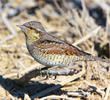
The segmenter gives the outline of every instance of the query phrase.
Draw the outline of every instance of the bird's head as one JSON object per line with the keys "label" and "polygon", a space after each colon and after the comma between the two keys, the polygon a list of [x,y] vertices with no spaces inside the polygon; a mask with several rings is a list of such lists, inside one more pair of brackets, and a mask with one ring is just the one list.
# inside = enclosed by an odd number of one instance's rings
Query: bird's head
{"label": "bird's head", "polygon": [[34,42],[40,39],[41,36],[46,32],[44,28],[43,27],[40,22],[34,21],[29,21],[31,22],[27,22],[22,25],[17,25],[17,27],[21,28],[21,29],[24,33],[26,37],[27,40],[31,42]]}

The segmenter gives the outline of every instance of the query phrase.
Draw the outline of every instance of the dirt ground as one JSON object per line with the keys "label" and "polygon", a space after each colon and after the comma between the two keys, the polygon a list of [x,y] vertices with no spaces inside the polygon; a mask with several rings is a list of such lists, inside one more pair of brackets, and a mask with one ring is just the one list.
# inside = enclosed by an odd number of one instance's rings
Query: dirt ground
{"label": "dirt ground", "polygon": [[[44,68],[45,66],[40,64],[34,60],[27,50],[25,38],[24,34],[21,31],[16,25],[21,25],[29,21],[38,21],[42,23],[46,30],[48,32],[54,36],[68,42],[95,56],[100,57],[104,59],[110,59],[110,4],[110,0],[0,0],[0,100],[32,100],[30,99],[39,100],[97,100],[110,100],[110,63],[99,61],[83,61],[77,62],[73,67],[78,71],[72,75],[65,75],[57,76],[39,75],[25,83],[20,85],[16,84],[14,80],[19,79],[24,76],[32,70]],[[66,70],[70,69],[67,66],[65,69]],[[56,70],[61,70],[57,68]]]}

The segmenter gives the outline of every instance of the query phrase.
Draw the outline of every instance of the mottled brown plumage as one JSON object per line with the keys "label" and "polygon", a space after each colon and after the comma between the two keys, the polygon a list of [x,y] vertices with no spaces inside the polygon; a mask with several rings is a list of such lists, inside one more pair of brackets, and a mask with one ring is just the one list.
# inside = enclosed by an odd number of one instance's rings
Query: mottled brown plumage
{"label": "mottled brown plumage", "polygon": [[40,22],[32,21],[30,22],[25,23],[22,25],[18,25],[24,33],[26,37],[26,41],[27,47],[30,53],[35,60],[44,65],[53,66],[71,66],[75,63],[73,62],[80,61],[91,61],[98,60],[106,62],[109,62],[110,64],[110,61],[106,61],[105,59],[100,59],[102,58],[95,57],[83,51],[72,45],[53,36],[47,33],[43,27]]}

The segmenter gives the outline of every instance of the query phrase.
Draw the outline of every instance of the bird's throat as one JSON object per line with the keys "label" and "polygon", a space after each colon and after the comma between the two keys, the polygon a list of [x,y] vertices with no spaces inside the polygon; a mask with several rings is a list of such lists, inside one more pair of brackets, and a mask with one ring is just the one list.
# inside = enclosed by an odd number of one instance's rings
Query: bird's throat
{"label": "bird's throat", "polygon": [[27,38],[28,44],[32,44],[34,42],[39,40],[40,38],[39,33],[34,33],[32,32],[28,34]]}

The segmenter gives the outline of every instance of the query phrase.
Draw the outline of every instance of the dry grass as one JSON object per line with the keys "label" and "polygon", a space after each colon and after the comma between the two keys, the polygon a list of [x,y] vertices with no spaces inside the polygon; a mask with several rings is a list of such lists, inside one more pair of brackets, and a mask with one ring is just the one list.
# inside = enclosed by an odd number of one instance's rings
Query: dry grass
{"label": "dry grass", "polygon": [[[110,100],[110,86],[109,88],[110,80],[110,64],[98,61],[90,62],[77,62],[72,68],[78,69],[79,73],[71,76],[57,76],[56,79],[48,78],[43,77],[45,76],[39,75],[35,78],[31,79],[31,81],[20,86],[15,83],[12,79],[18,79],[20,78],[30,71],[36,69],[40,69],[46,67],[36,62],[30,55],[26,47],[24,34],[15,26],[30,21],[35,20],[41,22],[48,32],[55,36],[71,43],[72,44],[81,48],[85,51],[90,53],[94,55],[98,55],[106,58],[107,59],[109,58],[110,50],[109,46],[110,44],[110,33],[109,29],[110,23],[110,9],[107,3],[110,4],[110,2],[106,0],[92,0],[92,4],[90,0],[81,0],[83,9],[82,10],[74,8],[76,5],[70,6],[75,3],[71,3],[65,1],[67,0],[62,0],[61,4],[59,0],[51,0],[50,3],[46,2],[42,0],[28,0],[28,2],[25,0],[19,0],[17,1],[11,0],[8,1],[11,2],[9,7],[0,10],[0,48],[0,99],[12,99],[12,100],[24,98],[25,100],[29,100],[33,98],[36,100],[40,99],[43,100],[59,99],[68,100],[77,100],[75,99],[84,100],[82,99],[89,100]],[[97,7],[98,5],[104,12],[105,16],[107,19],[106,26],[102,27],[99,25],[97,25],[95,19],[90,16],[88,12],[89,8]],[[22,8],[17,16],[14,16],[10,19],[6,18],[9,14],[11,9],[17,7],[17,6]],[[27,13],[30,11],[32,14]],[[81,68],[80,70],[77,68]]]}

